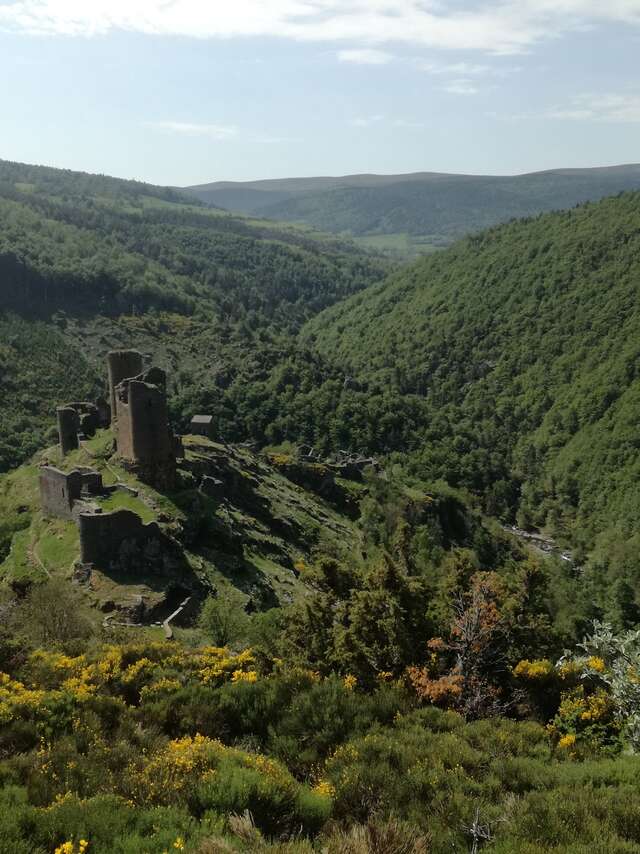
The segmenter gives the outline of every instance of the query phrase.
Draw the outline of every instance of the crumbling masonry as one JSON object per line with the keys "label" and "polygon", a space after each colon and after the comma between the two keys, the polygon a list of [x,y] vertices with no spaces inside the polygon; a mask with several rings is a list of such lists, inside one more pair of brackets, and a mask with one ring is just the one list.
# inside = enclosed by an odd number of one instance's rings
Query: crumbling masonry
{"label": "crumbling masonry", "polygon": [[102,398],[95,403],[73,402],[57,409],[59,439],[62,457],[79,448],[79,439],[93,436],[97,428],[111,425],[115,435],[117,452],[124,465],[144,482],[161,489],[171,489],[175,486],[176,472],[176,458],[182,454],[181,440],[174,436],[169,426],[166,393],[166,374],[158,368],[143,369],[143,355],[137,350],[118,350],[109,352],[107,360],[110,405]]}
{"label": "crumbling masonry", "polygon": [[123,379],[115,388],[115,428],[117,453],[130,471],[135,472],[139,479],[160,489],[171,489],[175,486],[176,472],[176,458],[181,452],[181,442],[173,433],[169,425],[166,394],[166,374],[158,368],[152,368],[143,373]]}
{"label": "crumbling masonry", "polygon": [[43,511],[46,515],[55,516],[67,519],[77,518],[79,510],[79,503],[84,507],[84,503],[92,497],[106,492],[103,486],[101,474],[90,469],[80,468],[67,473],[50,466],[46,466],[40,469],[39,482],[41,504]]}
{"label": "crumbling masonry", "polygon": [[123,549],[127,549],[139,559],[140,551],[159,558],[163,547],[168,540],[154,521],[145,525],[137,514],[129,510],[122,509],[106,514],[93,514],[89,512],[80,513],[78,517],[81,555],[80,560],[82,564],[102,566],[107,569],[112,568],[115,562],[122,562],[127,556]]}
{"label": "crumbling masonry", "polygon": [[88,438],[94,435],[98,427],[108,427],[110,422],[110,410],[108,404],[101,398],[96,403],[86,402],[72,402],[57,408],[57,416],[59,439],[62,457],[79,448],[79,437]]}
{"label": "crumbling masonry", "polygon": [[[109,403],[102,399],[95,404],[84,402],[69,403],[57,410],[59,437],[63,457],[79,447],[79,438],[93,435],[98,427],[112,425],[115,435],[117,453],[123,466],[136,474],[139,479],[160,489],[173,489],[176,478],[176,458],[182,454],[181,440],[174,435],[169,426],[166,393],[166,374],[158,368],[143,369],[143,356],[136,350],[119,350],[108,353]],[[131,490],[124,484],[104,488],[100,472],[80,467],[68,473],[51,466],[43,466],[39,478],[41,505],[45,514],[76,521],[79,527],[82,565],[130,569],[151,564],[159,569],[168,562],[175,561],[175,546],[156,523],[144,524],[136,513],[124,509],[105,514],[93,499],[118,489]]]}

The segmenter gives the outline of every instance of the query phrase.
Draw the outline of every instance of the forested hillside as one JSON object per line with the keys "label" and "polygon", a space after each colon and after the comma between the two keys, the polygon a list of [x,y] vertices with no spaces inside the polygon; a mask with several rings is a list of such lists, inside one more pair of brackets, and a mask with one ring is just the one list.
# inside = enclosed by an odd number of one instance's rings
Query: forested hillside
{"label": "forested hillside", "polygon": [[[301,323],[322,309],[382,277],[388,266],[344,241],[321,237],[309,230],[236,217],[200,207],[174,191],[110,178],[2,162],[0,177],[0,470],[12,467],[39,446],[57,402],[96,393],[100,382],[97,369],[107,348],[135,341],[168,369],[183,395],[189,395],[192,373],[212,391],[222,393],[242,374],[242,386],[268,374],[288,349]],[[235,408],[215,399],[225,409],[224,428],[233,435],[245,436],[247,426],[236,422]]]}
{"label": "forested hillside", "polygon": [[[0,480],[0,854],[231,854],[439,854],[480,849],[508,854],[639,850],[639,767],[640,573],[637,559],[640,512],[637,409],[640,402],[640,192],[494,228],[400,270],[344,241],[193,205],[173,191],[112,179],[2,163],[0,191],[0,465]],[[52,424],[55,404],[104,390],[104,352],[117,346],[136,347],[169,371],[170,418],[183,440],[174,480],[153,487],[113,450],[116,432],[104,428],[63,456]],[[42,500],[42,465],[77,481],[79,467],[104,486],[69,507]],[[92,516],[124,534],[86,561],[86,521]],[[213,413],[216,441],[187,433],[194,412]],[[508,527],[512,521],[545,529],[536,541]],[[126,533],[133,516],[141,538]]]}
{"label": "forested hillside", "polygon": [[374,437],[378,449],[411,452],[416,470],[483,494],[486,507],[493,513],[516,511],[522,524],[551,525],[591,544],[594,532],[614,528],[620,541],[632,536],[639,522],[637,407],[640,394],[640,316],[637,309],[640,280],[640,194],[627,194],[574,210],[507,225],[473,237],[392,276],[390,280],[328,310],[305,327],[305,340],[353,375],[352,388],[342,395],[342,428],[349,423],[352,442],[363,442],[360,409],[377,410],[377,423],[389,422],[387,432]]}
{"label": "forested hillside", "polygon": [[583,202],[596,200],[625,190],[640,189],[640,165],[608,168],[559,170],[514,176],[483,176],[418,173],[404,176],[347,176],[341,179],[318,179],[215,184],[188,189],[200,200],[247,213],[256,212],[272,219],[304,223],[328,232],[341,233],[369,239],[364,242],[411,253],[448,244],[459,237],[512,219],[570,207]]}

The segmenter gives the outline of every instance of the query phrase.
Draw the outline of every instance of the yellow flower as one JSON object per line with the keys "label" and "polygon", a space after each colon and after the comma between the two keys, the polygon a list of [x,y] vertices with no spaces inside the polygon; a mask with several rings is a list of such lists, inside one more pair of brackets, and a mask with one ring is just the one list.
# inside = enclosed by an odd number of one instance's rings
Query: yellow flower
{"label": "yellow flower", "polygon": [[332,783],[326,780],[321,780],[314,786],[313,791],[317,794],[323,797],[330,798],[334,798],[336,790]]}
{"label": "yellow flower", "polygon": [[173,844],[173,848],[177,850],[183,850],[185,846],[182,837],[178,836],[174,842]]}
{"label": "yellow flower", "polygon": [[89,845],[88,841],[84,839],[80,839],[79,842],[79,854],[85,854],[86,851]]}
{"label": "yellow flower", "polygon": [[238,682],[243,681],[253,683],[257,682],[258,675],[256,671],[254,670],[249,671],[235,670],[232,675],[232,682]]}
{"label": "yellow flower", "polygon": [[122,681],[125,683],[129,683],[133,682],[141,675],[149,675],[154,669],[158,667],[157,663],[150,660],[149,658],[143,657],[128,667],[122,676]]}
{"label": "yellow flower", "polygon": [[565,735],[561,737],[558,743],[558,747],[563,749],[567,749],[571,747],[575,744],[576,740],[576,735],[571,733]]}
{"label": "yellow flower", "polygon": [[160,679],[156,682],[142,688],[140,695],[142,699],[146,699],[155,695],[162,693],[170,693],[179,690],[182,684],[176,679],[165,678]]}
{"label": "yellow flower", "polygon": [[587,661],[588,666],[592,669],[600,673],[604,672],[606,668],[605,662],[601,657],[595,656],[591,656]]}
{"label": "yellow flower", "polygon": [[347,674],[343,680],[343,684],[345,689],[351,691],[357,686],[358,682],[357,677],[351,674]]}
{"label": "yellow flower", "polygon": [[569,661],[561,665],[558,669],[558,673],[562,679],[570,679],[578,675],[581,669],[580,665],[574,661]]}
{"label": "yellow flower", "polygon": [[554,668],[551,662],[546,659],[542,659],[533,661],[527,660],[522,660],[514,667],[513,672],[516,677],[534,680],[546,678],[554,672]]}

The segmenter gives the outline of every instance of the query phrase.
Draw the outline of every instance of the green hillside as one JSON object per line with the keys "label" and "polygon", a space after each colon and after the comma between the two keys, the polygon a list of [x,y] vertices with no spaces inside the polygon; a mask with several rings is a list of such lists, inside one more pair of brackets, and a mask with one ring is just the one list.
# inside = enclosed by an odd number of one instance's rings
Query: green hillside
{"label": "green hillside", "polygon": [[[480,849],[508,854],[639,850],[640,624],[638,406],[640,402],[640,193],[630,193],[572,210],[493,228],[400,270],[340,239],[205,208],[169,189],[4,163],[0,166],[0,471],[0,532],[0,854],[255,854],[447,854]],[[168,371],[169,415],[184,444],[168,489],[151,488],[114,452],[114,433],[102,429],[63,458],[51,423],[55,403],[104,391],[106,350],[136,347]],[[91,492],[89,517],[69,519],[64,486],[53,472],[44,503],[39,490],[40,465],[98,470],[107,489]],[[213,413],[217,440],[187,433],[194,411]],[[542,526],[538,540],[508,525]]]}
{"label": "green hillside", "polygon": [[628,194],[570,211],[506,225],[461,242],[392,276],[389,280],[332,308],[308,324],[303,337],[354,379],[333,410],[341,415],[345,442],[364,441],[358,410],[366,406],[372,420],[389,427],[373,438],[377,450],[410,452],[415,468],[481,494],[490,512],[517,511],[520,522],[551,526],[591,545],[594,533],[613,528],[623,541],[633,536],[640,521],[639,466],[637,424],[640,389],[640,194]]}
{"label": "green hillside", "polygon": [[[398,255],[418,254],[453,242],[456,238],[512,219],[570,207],[623,191],[640,189],[640,165],[607,168],[556,170],[510,177],[497,176],[446,175],[424,173],[402,176],[347,176],[341,179],[322,179],[267,181],[242,184],[222,183],[189,188],[189,192],[203,201],[247,213],[259,212],[261,216],[278,220],[304,223],[325,231],[368,239],[364,245],[374,245]],[[394,235],[394,242],[383,239]]]}
{"label": "green hillside", "polygon": [[[57,403],[98,393],[104,353],[114,345],[138,346],[170,370],[175,389],[191,401],[193,384],[204,385],[222,410],[221,425],[228,437],[245,438],[253,432],[230,398],[235,381],[243,388],[265,375],[292,346],[293,337],[303,322],[322,309],[381,278],[389,266],[344,240],[324,237],[307,229],[248,219],[205,208],[172,190],[99,176],[0,162],[0,471],[17,464],[41,444]],[[260,429],[269,424],[269,415],[263,412]],[[175,412],[187,420],[188,410]]]}
{"label": "green hillside", "polygon": [[[640,732],[617,686],[606,681],[610,669],[637,666],[638,645],[626,644],[624,660],[610,641],[601,654],[595,638],[584,655],[553,665],[562,649],[580,639],[587,615],[579,609],[582,579],[561,561],[533,554],[445,486],[429,487],[370,466],[353,478],[291,454],[262,454],[188,435],[175,489],[160,493],[139,481],[117,460],[110,431],[102,431],[63,460],[55,445],[0,479],[0,850],[12,854],[150,854],[174,850],[197,854],[272,852],[276,854],[443,854],[470,849],[474,820],[491,829],[494,850],[509,854],[571,850],[577,839],[607,851],[635,851],[640,840],[637,810]],[[158,524],[163,536],[154,550],[121,546],[117,554],[80,567],[77,523],[43,514],[38,495],[38,467],[42,462],[70,469],[87,464],[127,487],[93,499],[105,510],[126,509]],[[167,640],[161,625],[187,593],[197,609],[183,614]],[[203,475],[221,485],[214,495],[202,491]]]}

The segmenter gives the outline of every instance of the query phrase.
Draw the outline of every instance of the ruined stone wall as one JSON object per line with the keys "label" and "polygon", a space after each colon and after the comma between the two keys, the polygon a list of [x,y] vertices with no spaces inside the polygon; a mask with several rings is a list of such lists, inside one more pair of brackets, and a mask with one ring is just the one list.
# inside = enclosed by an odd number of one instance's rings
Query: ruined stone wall
{"label": "ruined stone wall", "polygon": [[62,455],[64,456],[79,447],[78,432],[80,425],[80,419],[75,409],[69,406],[65,406],[57,408],[57,416],[59,439]]}
{"label": "ruined stone wall", "polygon": [[122,558],[122,546],[126,541],[140,548],[155,542],[162,544],[166,539],[156,522],[152,522],[145,525],[137,514],[128,510],[119,510],[111,513],[101,514],[81,513],[78,518],[80,535],[81,559],[82,564],[90,564],[107,569],[120,562]]}
{"label": "ruined stone wall", "polygon": [[99,397],[96,402],[96,407],[98,415],[99,426],[103,428],[109,428],[111,421],[111,407],[108,401],[103,397]]}
{"label": "ruined stone wall", "polygon": [[[101,473],[92,469],[86,468],[78,468],[76,471],[81,475],[81,488],[82,494],[86,494],[90,496],[101,495],[109,491],[104,487]],[[111,491],[114,489],[111,486]]]}
{"label": "ruined stone wall", "polygon": [[[165,388],[166,378],[165,373],[155,368],[138,378],[124,380],[116,389],[116,433],[118,454],[124,460],[133,464],[140,479],[157,486],[170,488],[175,478],[176,444],[169,423]],[[153,383],[145,380],[152,379]]]}
{"label": "ruined stone wall", "polygon": [[65,404],[65,408],[70,408],[75,410],[78,416],[79,430],[86,437],[92,437],[101,425],[99,411],[96,404],[86,401],[79,402],[70,402]]}
{"label": "ruined stone wall", "polygon": [[80,471],[65,473],[54,467],[44,467],[40,470],[39,479],[40,498],[42,510],[46,515],[70,519],[73,515],[73,508],[75,501],[81,497],[83,476]]}
{"label": "ruined stone wall", "polygon": [[117,417],[116,410],[116,388],[122,381],[140,375],[143,370],[143,361],[142,354],[135,350],[118,350],[109,352],[107,357],[110,403],[111,415],[112,419]]}

